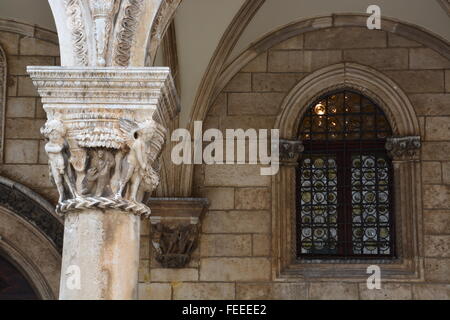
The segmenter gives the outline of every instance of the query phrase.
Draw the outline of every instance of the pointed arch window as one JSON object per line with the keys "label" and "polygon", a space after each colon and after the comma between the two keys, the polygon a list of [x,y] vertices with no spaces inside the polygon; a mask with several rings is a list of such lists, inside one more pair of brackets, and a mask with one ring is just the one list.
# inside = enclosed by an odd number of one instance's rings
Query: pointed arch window
{"label": "pointed arch window", "polygon": [[386,116],[378,105],[359,92],[351,90],[342,90],[335,92],[331,92],[321,97],[309,107],[301,122],[299,134],[305,148],[296,169],[297,229],[297,257],[302,258],[375,258],[395,256],[393,201],[393,173],[392,164],[385,147],[387,137],[393,134]]}

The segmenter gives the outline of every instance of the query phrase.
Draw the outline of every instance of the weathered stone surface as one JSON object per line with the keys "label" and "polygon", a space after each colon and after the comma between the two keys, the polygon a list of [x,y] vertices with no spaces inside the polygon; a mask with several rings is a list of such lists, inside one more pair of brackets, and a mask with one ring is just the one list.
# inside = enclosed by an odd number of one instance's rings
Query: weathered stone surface
{"label": "weathered stone surface", "polygon": [[9,69],[9,73],[13,75],[24,75],[24,76],[28,75],[26,71],[27,66],[35,65],[36,66],[41,66],[54,65],[54,58],[50,57],[28,56],[13,56],[9,58],[9,63],[8,65]]}
{"label": "weathered stone surface", "polygon": [[447,236],[436,236],[432,235],[434,236],[425,236],[424,240],[425,248],[425,256],[428,257],[436,257],[441,258],[446,257],[450,257],[450,236],[446,235]]}
{"label": "weathered stone surface", "polygon": [[280,93],[229,93],[228,112],[229,115],[277,115],[279,111],[279,107],[284,96],[284,94]]}
{"label": "weathered stone surface", "polygon": [[310,283],[309,290],[309,299],[318,300],[358,300],[358,284],[354,283],[338,282],[340,283],[326,282],[319,282],[315,283]]}
{"label": "weathered stone surface", "polygon": [[[229,186],[231,187],[238,186],[244,187],[247,186],[268,186],[270,183],[270,176],[264,176],[260,174],[260,166],[254,165],[238,164],[240,165],[208,165],[205,169],[205,186]],[[247,179],[241,179],[244,175]]]}
{"label": "weathered stone surface", "polygon": [[236,299],[241,300],[303,300],[307,298],[307,285],[304,283],[265,283],[251,284],[239,283],[236,287]]}
{"label": "weathered stone surface", "polygon": [[387,40],[386,39],[387,35],[384,31],[372,30],[360,27],[345,27],[341,28],[335,28],[322,30],[311,32],[305,34],[305,48],[318,49],[350,48],[367,48],[386,47]]}
{"label": "weathered stone surface", "polygon": [[304,51],[304,59],[303,64],[305,72],[311,72],[326,66],[338,63],[343,61],[342,51],[338,50],[319,50],[317,51]]}
{"label": "weathered stone surface", "polygon": [[267,70],[267,52],[264,52],[248,63],[241,71],[244,72],[266,72]]}
{"label": "weathered stone surface", "polygon": [[444,184],[450,184],[450,163],[448,160],[447,162],[443,162],[442,164],[443,176],[443,180]]}
{"label": "weathered stone surface", "polygon": [[272,129],[275,122],[276,116],[229,116],[220,120],[220,127],[223,132],[227,129],[245,129],[243,130],[252,129]]}
{"label": "weathered stone surface", "polygon": [[445,161],[449,159],[448,157],[450,153],[450,143],[448,142],[424,142],[422,146],[422,159],[424,160]]}
{"label": "weathered stone surface", "polygon": [[211,211],[206,214],[203,224],[203,232],[208,233],[268,233],[270,230],[270,213],[265,211]]}
{"label": "weathered stone surface", "polygon": [[13,33],[0,31],[0,44],[7,54],[13,55],[18,54],[19,48],[19,35]]}
{"label": "weathered stone surface", "polygon": [[235,196],[235,209],[253,210],[257,210],[270,209],[271,199],[271,193],[269,189],[265,188],[237,188]]}
{"label": "weathered stone surface", "polygon": [[450,116],[450,94],[413,94],[409,96],[415,110],[418,115],[427,116]]}
{"label": "weathered stone surface", "polygon": [[225,210],[234,208],[234,198],[235,193],[234,188],[203,188],[201,191],[201,196],[207,198],[210,203],[209,210]]}
{"label": "weathered stone surface", "polygon": [[420,71],[386,71],[386,74],[391,78],[398,83],[403,90],[408,93],[432,93],[437,92],[439,93],[444,92],[444,72],[441,70],[422,70]]}
{"label": "weathered stone surface", "polygon": [[307,74],[304,73],[253,73],[253,91],[270,92],[287,92]]}
{"label": "weathered stone surface", "polygon": [[435,51],[431,49],[427,48],[415,48],[410,50],[410,69],[443,69],[450,68],[450,61]]}
{"label": "weathered stone surface", "polygon": [[374,68],[387,70],[392,69],[408,69],[408,49],[400,49],[402,48],[394,49],[391,48],[387,49],[360,49],[344,50],[344,57],[345,61],[356,62],[361,64],[368,65]]}
{"label": "weathered stone surface", "polygon": [[150,277],[152,282],[181,282],[198,281],[199,276],[198,269],[187,268],[179,269],[173,269],[163,268],[165,269],[157,268],[153,268],[150,272]]}
{"label": "weathered stone surface", "polygon": [[268,68],[269,72],[302,72],[305,70],[304,65],[304,51],[270,51],[268,58]]}
{"label": "weathered stone surface", "polygon": [[45,144],[46,144],[45,140],[40,140],[39,143],[39,161],[38,159],[39,164],[48,164],[48,156],[46,152],[45,151]]}
{"label": "weathered stone surface", "polygon": [[17,96],[18,86],[18,80],[16,76],[8,76],[7,79],[7,96],[9,97],[13,97]]}
{"label": "weathered stone surface", "polygon": [[424,210],[424,222],[425,234],[432,235],[446,234],[450,234],[450,210]]}
{"label": "weathered stone surface", "polygon": [[41,101],[40,98],[36,98],[36,118],[39,119],[46,119],[46,114]]}
{"label": "weathered stone surface", "polygon": [[252,87],[251,80],[251,73],[239,73],[230,80],[230,81],[226,86],[223,91],[224,92],[249,92],[252,90],[251,85]]}
{"label": "weathered stone surface", "polygon": [[301,34],[302,35],[295,36],[286,40],[283,41],[273,47],[272,49],[277,50],[295,50],[302,49],[303,47],[304,36]]}
{"label": "weathered stone surface", "polygon": [[434,258],[425,258],[425,280],[433,282],[450,282],[450,259]]}
{"label": "weathered stone surface", "polygon": [[49,42],[34,38],[29,37],[25,37],[20,40],[20,53],[23,55],[32,55],[55,56],[59,56],[59,46],[55,44]]}
{"label": "weathered stone surface", "polygon": [[173,298],[176,300],[233,300],[235,297],[235,283],[176,283],[173,287]]}
{"label": "weathered stone surface", "polygon": [[7,117],[20,117],[33,118],[35,115],[35,110],[36,98],[21,98],[11,97],[7,99]]}
{"label": "weathered stone surface", "polygon": [[227,111],[227,94],[225,93],[220,93],[217,98],[211,106],[208,112],[209,117],[210,116],[222,116],[226,115]]}
{"label": "weathered stone surface", "polygon": [[380,290],[368,290],[366,283],[364,283],[359,285],[361,299],[366,300],[410,300],[412,297],[412,290],[410,284],[402,284],[382,283],[382,286]]}
{"label": "weathered stone surface", "polygon": [[139,264],[139,268],[138,281],[142,283],[149,282],[150,280],[150,264],[149,260],[146,260],[140,259]]}
{"label": "weathered stone surface", "polygon": [[450,140],[450,117],[428,117],[426,120],[426,139],[430,141],[446,141]]}
{"label": "weathered stone surface", "polygon": [[446,92],[450,92],[450,70],[446,70],[445,73],[445,82]]}
{"label": "weathered stone surface", "polygon": [[413,284],[413,295],[414,299],[419,300],[450,300],[450,285],[440,284],[432,285],[434,284]]}
{"label": "weathered stone surface", "polygon": [[48,165],[3,165],[0,169],[0,174],[1,174],[10,179],[16,181],[25,185],[36,191],[36,190],[41,191],[40,188],[54,188],[54,187],[50,180],[48,173]]}
{"label": "weathered stone surface", "polygon": [[38,95],[37,91],[32,82],[30,77],[24,76],[19,76],[18,78],[17,76],[18,82],[18,96],[28,97],[37,97]]}
{"label": "weathered stone surface", "polygon": [[236,257],[241,256],[251,256],[252,248],[252,240],[251,235],[221,235],[203,234],[200,239],[200,255],[204,257],[219,257],[232,256]]}
{"label": "weathered stone surface", "polygon": [[147,236],[141,236],[140,239],[140,259],[150,259],[150,238]]}
{"label": "weathered stone surface", "polygon": [[429,209],[450,209],[450,185],[424,185],[424,195],[423,199],[424,203],[424,208]]}
{"label": "weathered stone surface", "polygon": [[171,300],[172,296],[172,288],[170,284],[160,283],[140,283],[138,286],[138,300]]}
{"label": "weathered stone surface", "polygon": [[270,260],[266,258],[206,258],[201,259],[200,270],[200,280],[205,281],[260,281],[269,280],[271,272],[270,264]]}
{"label": "weathered stone surface", "polygon": [[388,33],[388,46],[391,47],[418,47],[422,45],[418,43],[416,41],[410,40],[406,38],[400,36],[396,34],[390,33]]}
{"label": "weathered stone surface", "polygon": [[271,236],[268,234],[255,234],[251,237],[253,237],[253,256],[269,256],[271,252]]}
{"label": "weathered stone surface", "polygon": [[38,154],[39,140],[6,140],[5,147],[5,163],[14,163],[19,164],[38,163]]}
{"label": "weathered stone surface", "polygon": [[442,182],[442,178],[441,163],[439,162],[423,162],[422,165],[422,180],[424,183],[433,184],[441,183]]}
{"label": "weathered stone surface", "polygon": [[[45,120],[23,119],[17,118],[15,119],[9,119],[6,123],[6,132],[5,134],[6,138],[23,139],[43,139],[40,132],[40,128],[44,125]],[[25,127],[28,130],[24,130]]]}

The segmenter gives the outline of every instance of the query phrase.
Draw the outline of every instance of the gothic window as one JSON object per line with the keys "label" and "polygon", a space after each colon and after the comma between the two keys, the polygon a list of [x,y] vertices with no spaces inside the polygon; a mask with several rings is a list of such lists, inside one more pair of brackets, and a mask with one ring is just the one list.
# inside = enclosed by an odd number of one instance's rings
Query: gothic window
{"label": "gothic window", "polygon": [[382,110],[372,101],[358,92],[347,90],[328,94],[315,101],[307,110],[301,122],[299,134],[305,149],[299,161],[296,172],[297,196],[297,257],[302,258],[370,258],[391,257],[395,256],[394,237],[393,192],[392,165],[385,148],[386,138],[392,135],[390,126]]}

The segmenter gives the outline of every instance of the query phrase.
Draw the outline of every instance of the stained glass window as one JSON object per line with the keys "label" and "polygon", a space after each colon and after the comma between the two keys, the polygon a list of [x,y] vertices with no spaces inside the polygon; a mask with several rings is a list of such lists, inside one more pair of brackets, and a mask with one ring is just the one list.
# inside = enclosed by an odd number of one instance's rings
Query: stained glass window
{"label": "stained glass window", "polygon": [[392,257],[395,253],[393,231],[394,233],[392,178],[391,162],[385,149],[386,138],[392,134],[388,121],[382,110],[371,100],[359,93],[352,91],[341,91],[328,94],[311,105],[302,120],[299,135],[305,146],[305,150],[297,168],[297,256],[302,257],[315,257],[319,258],[330,257],[360,257],[364,258],[385,256]]}

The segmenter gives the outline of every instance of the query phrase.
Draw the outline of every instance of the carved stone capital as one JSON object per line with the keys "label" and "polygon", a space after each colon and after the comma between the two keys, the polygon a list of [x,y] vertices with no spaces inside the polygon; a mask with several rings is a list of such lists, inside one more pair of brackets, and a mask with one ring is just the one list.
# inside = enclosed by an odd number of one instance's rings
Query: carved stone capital
{"label": "carved stone capital", "polygon": [[201,223],[202,218],[208,206],[208,199],[184,198],[155,198],[148,201],[148,205],[152,207],[152,214],[150,218],[151,224],[151,238],[152,244],[156,253],[156,260],[165,268],[183,268],[190,262],[192,253],[197,247]]}
{"label": "carved stone capital", "polygon": [[92,208],[115,209],[139,215],[150,215],[150,209],[141,202],[145,192],[151,192],[159,185],[158,159],[165,142],[167,129],[159,122],[167,122],[180,109],[168,68],[94,68],[30,67],[28,70],[41,96],[48,120],[41,131],[47,140],[45,147],[49,160],[50,175],[56,184],[59,194],[58,213]]}
{"label": "carved stone capital", "polygon": [[389,155],[393,160],[402,161],[410,161],[419,159],[419,154],[421,145],[421,141],[420,136],[408,136],[404,137],[394,137],[388,138],[385,146],[387,150]]}
{"label": "carved stone capital", "polygon": [[302,141],[294,140],[286,140],[282,139],[280,140],[279,151],[280,161],[282,164],[289,165],[296,165],[299,157],[304,150],[304,147]]}

